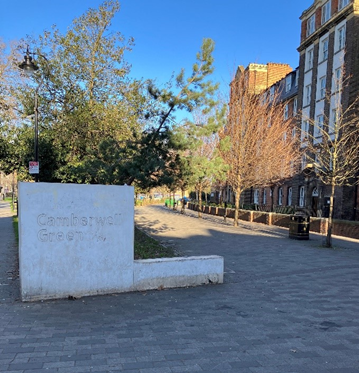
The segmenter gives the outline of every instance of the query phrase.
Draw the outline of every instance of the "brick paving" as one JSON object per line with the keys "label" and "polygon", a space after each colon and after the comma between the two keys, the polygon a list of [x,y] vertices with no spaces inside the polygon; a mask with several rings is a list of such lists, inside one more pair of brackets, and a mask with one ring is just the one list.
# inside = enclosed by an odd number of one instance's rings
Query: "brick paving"
{"label": "brick paving", "polygon": [[0,372],[33,373],[120,372],[139,373],[226,372],[254,373],[327,372],[344,373],[359,372],[359,241],[335,238],[336,249],[326,249],[321,246],[323,237],[311,234],[310,241],[293,241],[288,238],[288,230],[243,222],[237,229],[215,217],[196,218],[196,213],[188,210],[184,216],[161,205],[136,209],[136,223],[166,245],[171,245],[183,255],[219,254],[225,257],[225,284],[189,288],[131,293],[66,300],[25,303],[19,301],[18,281],[15,276],[16,250],[8,205],[0,204]]}

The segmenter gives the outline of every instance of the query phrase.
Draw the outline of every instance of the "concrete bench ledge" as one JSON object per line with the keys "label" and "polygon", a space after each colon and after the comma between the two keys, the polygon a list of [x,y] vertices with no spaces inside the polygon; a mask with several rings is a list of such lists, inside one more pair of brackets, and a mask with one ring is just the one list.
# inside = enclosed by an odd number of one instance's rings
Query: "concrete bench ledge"
{"label": "concrete bench ledge", "polygon": [[202,256],[184,257],[166,258],[139,260],[134,260],[134,280],[133,289],[138,291],[162,288],[168,288],[194,286],[212,283],[223,283],[224,261],[224,257],[213,255],[211,256]]}

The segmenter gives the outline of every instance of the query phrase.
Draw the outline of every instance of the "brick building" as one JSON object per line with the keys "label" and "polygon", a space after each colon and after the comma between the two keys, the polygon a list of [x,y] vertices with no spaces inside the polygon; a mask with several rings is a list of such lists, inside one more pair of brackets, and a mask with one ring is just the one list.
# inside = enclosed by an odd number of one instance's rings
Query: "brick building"
{"label": "brick building", "polygon": [[[302,22],[299,51],[299,67],[293,71],[286,64],[269,64],[265,65],[251,64],[245,69],[241,66],[237,69],[237,74],[247,71],[249,75],[249,87],[257,93],[267,89],[269,94],[277,89],[280,93],[280,100],[286,104],[285,120],[293,120],[293,134],[300,136],[302,150],[305,146],[308,132],[315,138],[316,126],[312,123],[320,124],[325,119],[330,122],[325,125],[330,126],[338,111],[338,104],[343,111],[359,96],[359,0],[315,0],[311,6],[303,12],[300,18]],[[301,169],[295,177],[270,189],[266,188],[246,190],[241,197],[241,204],[252,204],[263,210],[268,210],[274,206],[277,210],[304,209],[313,216],[326,216],[328,212],[328,205],[330,193],[330,187],[323,185],[313,173],[308,171],[308,161],[303,157]],[[334,218],[342,219],[359,220],[359,186],[337,188],[334,203]],[[345,76],[350,77],[348,86],[342,87],[341,96],[337,95],[338,88],[336,82],[341,81]],[[229,186],[223,197],[232,197]]]}
{"label": "brick building", "polygon": [[[295,90],[296,92],[295,86],[297,83],[296,72],[292,73],[292,69],[288,64],[278,63],[257,64],[251,63],[245,69],[242,65],[238,67],[235,77],[231,83],[230,88],[230,101],[229,106],[231,110],[233,100],[235,100],[236,82],[240,80],[241,74],[246,74],[246,87],[254,93],[258,94],[272,87],[276,87],[276,84],[289,74],[290,78],[294,77],[294,79],[290,89],[291,91]],[[234,199],[234,195],[230,186],[227,182],[224,187],[220,185],[216,189],[216,191],[212,191],[211,196],[212,201],[225,201],[233,203]],[[253,189],[244,192],[241,197],[241,204],[249,204],[257,195],[253,196]]]}
{"label": "brick building", "polygon": [[[330,129],[340,109],[343,113],[350,103],[358,97],[359,87],[359,19],[359,0],[316,0],[300,17],[302,23],[300,45],[298,49],[300,56],[299,63],[298,104],[302,109],[302,114],[300,122],[302,147],[305,147],[305,135],[308,131],[316,142],[322,141],[316,133],[317,129],[324,121],[328,121],[327,125]],[[301,185],[304,190],[305,205],[312,209],[312,213],[326,213],[330,192],[330,187],[324,185],[312,174]],[[358,187],[343,187],[337,189],[334,202],[334,217],[341,219],[359,219],[358,210]],[[341,96],[338,95],[339,90],[337,82],[341,81],[348,76],[348,84],[341,87]]]}

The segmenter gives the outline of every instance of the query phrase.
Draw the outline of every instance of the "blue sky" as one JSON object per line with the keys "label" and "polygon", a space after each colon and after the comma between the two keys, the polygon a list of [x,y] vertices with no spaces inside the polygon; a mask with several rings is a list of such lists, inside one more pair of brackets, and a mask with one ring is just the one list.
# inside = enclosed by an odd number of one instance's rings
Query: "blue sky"
{"label": "blue sky", "polygon": [[[168,81],[173,72],[179,72],[182,67],[190,69],[204,37],[211,37],[216,42],[216,49],[214,54],[216,70],[214,77],[225,90],[238,65],[247,65],[252,62],[259,63],[275,62],[288,63],[294,68],[298,65],[298,51],[300,32],[300,14],[312,4],[314,0],[259,0],[253,1],[229,0],[120,0],[121,10],[114,18],[112,28],[128,37],[134,37],[135,45],[132,52],[126,55],[127,61],[132,63],[132,76],[156,79],[160,84]],[[84,13],[89,7],[96,8],[101,4],[102,0],[0,0],[0,37],[6,42],[20,39],[28,34],[35,37],[55,24],[63,33],[74,19]]]}

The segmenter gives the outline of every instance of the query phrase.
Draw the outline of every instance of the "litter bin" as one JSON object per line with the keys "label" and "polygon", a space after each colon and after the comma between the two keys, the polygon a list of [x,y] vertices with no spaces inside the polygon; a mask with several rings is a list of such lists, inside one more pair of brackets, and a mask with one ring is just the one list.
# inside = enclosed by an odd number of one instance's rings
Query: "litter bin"
{"label": "litter bin", "polygon": [[310,221],[310,217],[308,215],[308,217],[301,215],[293,215],[290,217],[289,232],[289,238],[299,240],[309,240]]}

